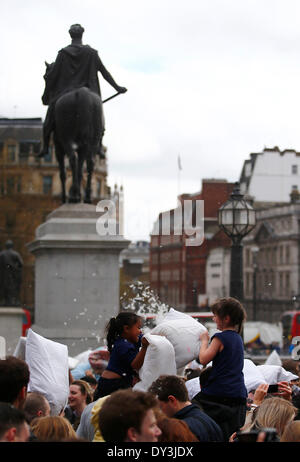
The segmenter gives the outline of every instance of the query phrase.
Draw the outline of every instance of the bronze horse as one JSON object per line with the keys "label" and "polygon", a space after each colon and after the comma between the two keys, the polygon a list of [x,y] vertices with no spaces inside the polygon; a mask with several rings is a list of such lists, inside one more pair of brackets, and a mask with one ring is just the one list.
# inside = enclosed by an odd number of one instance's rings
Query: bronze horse
{"label": "bronze horse", "polygon": [[[55,101],[54,113],[55,125],[53,136],[57,161],[59,165],[62,190],[62,201],[64,204],[67,200],[65,184],[66,180],[65,155],[69,160],[69,164],[72,171],[72,184],[69,191],[68,198],[68,202],[73,203],[81,202],[81,187],[84,164],[86,161],[87,179],[84,195],[84,203],[91,203],[91,183],[94,166],[94,162],[95,156],[101,145],[104,129],[104,124],[102,106],[102,101],[99,95],[93,92],[86,86],[66,92]],[[48,65],[45,77],[45,81],[47,78],[47,72],[51,66]]]}

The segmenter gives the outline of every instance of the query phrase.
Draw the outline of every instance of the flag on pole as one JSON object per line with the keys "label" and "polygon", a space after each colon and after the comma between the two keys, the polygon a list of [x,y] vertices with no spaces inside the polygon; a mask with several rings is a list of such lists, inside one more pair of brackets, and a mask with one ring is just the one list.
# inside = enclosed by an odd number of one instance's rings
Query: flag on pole
{"label": "flag on pole", "polygon": [[181,170],[182,170],[181,159],[180,160],[180,155],[178,155],[178,169]]}

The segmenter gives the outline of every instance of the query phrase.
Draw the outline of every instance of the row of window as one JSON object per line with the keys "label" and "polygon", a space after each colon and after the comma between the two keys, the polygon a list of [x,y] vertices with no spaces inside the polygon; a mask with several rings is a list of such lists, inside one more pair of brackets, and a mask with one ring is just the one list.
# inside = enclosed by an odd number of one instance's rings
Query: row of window
{"label": "row of window", "polygon": [[168,286],[166,283],[164,286],[160,288],[160,294],[159,294],[161,301],[162,301],[169,304],[169,305],[178,306],[180,303],[180,288],[175,286]]}
{"label": "row of window", "polygon": [[[291,263],[291,253],[289,244],[283,244],[262,248],[260,248],[257,254],[256,263],[258,265],[267,265],[286,264]],[[248,267],[252,266],[255,262],[255,258],[250,248],[245,248],[245,266]]]}
{"label": "row of window", "polygon": [[[291,279],[290,272],[272,272],[258,272],[256,275],[256,295],[259,296],[267,295],[290,296],[291,294]],[[245,285],[244,290],[246,296],[253,296],[254,282],[254,273],[247,272],[245,275]]]}
{"label": "row of window", "polygon": [[[0,195],[4,195],[17,194],[24,192],[24,188],[22,186],[22,178],[19,174],[14,176],[9,176],[5,179],[0,177]],[[51,194],[53,191],[53,175],[44,175],[42,178],[42,194]],[[100,179],[98,179],[96,189],[96,197],[101,197],[101,186],[102,184]],[[28,185],[26,185],[26,192],[30,192],[28,189]],[[32,193],[38,192],[32,188]]]}
{"label": "row of window", "polygon": [[22,191],[22,185],[21,176],[14,176],[10,177],[6,177],[6,181],[2,178],[0,178],[0,193],[1,195],[10,194],[21,193]]}
{"label": "row of window", "polygon": [[[20,176],[8,176],[6,179],[0,178],[0,194],[3,195],[18,194],[23,192],[22,187],[22,177]],[[52,191],[52,184],[53,180],[51,175],[46,175],[42,177],[42,190],[43,194],[50,194]]]}
{"label": "row of window", "polygon": [[[160,262],[163,263],[172,263],[170,262],[176,263],[180,263],[181,259],[181,251],[174,251],[172,252],[162,252],[160,255]],[[151,258],[152,260],[152,264],[154,265],[158,264],[158,253],[154,253],[153,251]]]}
{"label": "row of window", "polygon": [[[31,144],[25,143],[20,143],[20,145],[16,144],[11,144],[7,145],[6,150],[7,152],[6,161],[10,163],[15,163],[19,161],[24,163],[28,158],[29,152],[32,148],[34,155],[38,153],[40,149],[40,143]],[[45,163],[51,163],[53,159],[53,155],[54,149],[52,145],[49,148],[48,154],[43,157]],[[0,159],[3,159],[4,153],[3,146],[0,150]]]}
{"label": "row of window", "polygon": [[[163,281],[172,281],[176,282],[180,280],[180,270],[178,270],[176,269],[172,271],[166,270],[160,272],[160,280]],[[155,282],[158,281],[158,271],[151,271],[151,281]],[[184,269],[182,269],[182,278],[184,278],[184,273],[185,273]]]}

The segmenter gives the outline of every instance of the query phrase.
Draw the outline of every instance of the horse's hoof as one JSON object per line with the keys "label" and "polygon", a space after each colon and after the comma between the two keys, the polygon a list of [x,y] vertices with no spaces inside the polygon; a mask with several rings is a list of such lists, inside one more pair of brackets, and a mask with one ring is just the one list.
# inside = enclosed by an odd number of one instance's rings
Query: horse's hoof
{"label": "horse's hoof", "polygon": [[92,203],[91,199],[89,199],[85,198],[84,201],[84,203],[91,204]]}

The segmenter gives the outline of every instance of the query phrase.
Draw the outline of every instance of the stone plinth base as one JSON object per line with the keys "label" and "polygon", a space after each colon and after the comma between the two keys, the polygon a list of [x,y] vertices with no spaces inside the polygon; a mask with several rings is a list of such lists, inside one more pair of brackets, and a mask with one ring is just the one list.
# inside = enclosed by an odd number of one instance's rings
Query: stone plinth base
{"label": "stone plinth base", "polygon": [[[5,341],[6,355],[12,355],[17,345],[19,339],[22,335],[22,331],[23,317],[24,313],[22,309],[18,307],[0,307],[0,337],[4,337]],[[3,345],[3,339],[1,342],[1,349],[2,351]],[[1,356],[3,356],[3,352],[1,351]]]}
{"label": "stone plinth base", "polygon": [[130,244],[123,236],[98,236],[96,229],[96,223],[102,214],[96,212],[96,206],[87,204],[65,204],[57,209],[48,216],[46,222],[38,227],[36,233],[36,240],[28,245],[29,250],[35,255],[35,324],[32,329],[39,334],[58,342],[66,344],[69,348],[69,355],[73,356],[90,348],[98,348],[100,339],[104,337],[104,328],[110,317],[115,316],[119,310],[119,253]]}

